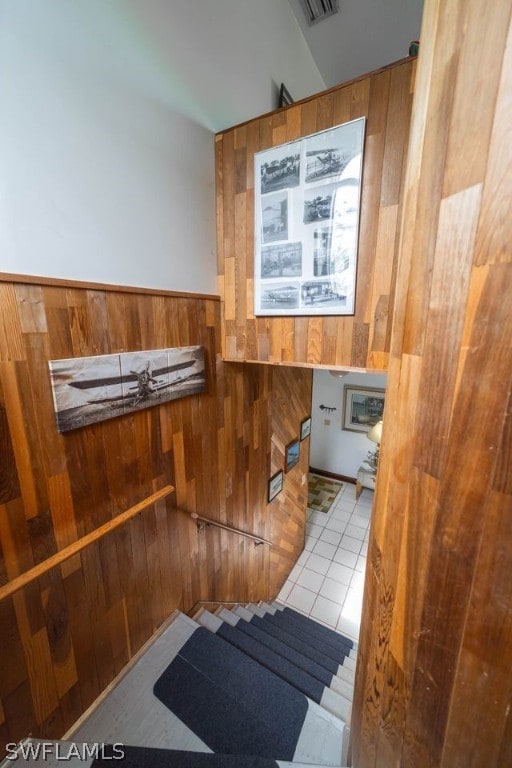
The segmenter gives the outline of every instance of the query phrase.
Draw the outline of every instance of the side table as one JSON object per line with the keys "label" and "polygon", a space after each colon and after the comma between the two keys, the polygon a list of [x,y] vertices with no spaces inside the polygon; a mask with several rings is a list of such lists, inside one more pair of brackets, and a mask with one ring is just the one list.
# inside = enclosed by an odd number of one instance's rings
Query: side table
{"label": "side table", "polygon": [[355,493],[356,501],[359,497],[363,488],[368,488],[374,491],[375,487],[376,471],[367,464],[363,464],[358,468],[356,479],[356,489]]}

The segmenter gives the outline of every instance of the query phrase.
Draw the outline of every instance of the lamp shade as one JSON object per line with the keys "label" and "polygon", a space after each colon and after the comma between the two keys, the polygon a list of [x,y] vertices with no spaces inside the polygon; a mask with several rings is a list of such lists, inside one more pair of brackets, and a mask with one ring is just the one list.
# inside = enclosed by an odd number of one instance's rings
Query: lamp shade
{"label": "lamp shade", "polygon": [[383,423],[381,419],[371,428],[367,434],[367,438],[373,442],[380,444],[381,440],[382,432],[382,425]]}

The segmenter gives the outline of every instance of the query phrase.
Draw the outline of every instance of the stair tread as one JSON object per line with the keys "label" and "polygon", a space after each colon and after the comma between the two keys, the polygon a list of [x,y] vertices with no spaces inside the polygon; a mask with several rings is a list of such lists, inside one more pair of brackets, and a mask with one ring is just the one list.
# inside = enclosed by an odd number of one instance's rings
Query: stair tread
{"label": "stair tread", "polygon": [[337,647],[318,636],[306,625],[299,624],[294,619],[280,613],[273,614],[265,614],[262,618],[263,621],[270,623],[284,630],[300,639],[311,647],[321,651],[326,656],[330,657],[339,664],[344,664],[346,659],[350,658],[351,650],[348,646],[341,645]]}
{"label": "stair tread", "polygon": [[[73,741],[100,743],[127,743],[139,746],[202,752],[211,750],[210,737],[181,716],[182,712],[174,712],[153,694],[153,687],[174,664],[176,688],[181,698],[187,694],[189,681],[196,676],[200,681],[202,690],[208,690],[203,718],[207,722],[211,712],[220,712],[226,707],[240,716],[237,731],[247,729],[247,723],[259,723],[258,728],[250,728],[251,733],[269,733],[268,752],[260,749],[259,738],[239,737],[240,751],[245,754],[257,754],[290,762],[339,766],[346,751],[347,729],[343,722],[259,663],[220,637],[216,640],[223,645],[213,665],[199,669],[203,664],[199,656],[211,659],[211,640],[198,644],[203,647],[189,653],[187,649],[191,637],[205,635],[215,641],[216,636],[189,617],[177,612],[174,622],[165,628],[131,669],[117,679],[104,696],[86,714],[72,731]],[[299,711],[305,714],[301,728],[289,717],[279,733],[277,726],[280,716],[298,696],[300,701]],[[234,742],[230,731],[214,748],[215,752],[233,752],[227,745]],[[261,686],[254,683],[254,676],[271,681],[266,694],[264,686],[261,701],[253,692]],[[242,657],[234,666],[222,664],[222,659],[232,655],[233,651]],[[190,702],[180,705],[190,709],[197,705],[192,695]],[[202,610],[197,617],[207,616]]]}
{"label": "stair tread", "polygon": [[357,650],[357,642],[339,632],[322,624],[311,617],[303,614],[295,610],[289,606],[283,606],[283,610],[280,610],[281,618],[285,618],[291,621],[295,624],[304,628],[313,635],[322,639],[336,648],[343,648],[347,647],[351,650],[353,649]]}
{"label": "stair tread", "polygon": [[[341,679],[308,657],[292,648],[287,644],[263,631],[250,622],[240,619],[234,624],[230,620],[229,623],[279,655],[310,675],[321,683],[324,687],[329,688],[351,702],[353,698],[353,687],[351,683]],[[222,624],[221,617],[210,615],[210,619],[204,614],[200,618],[201,623],[212,631],[217,632]],[[231,614],[232,619],[237,619],[236,614]]]}
{"label": "stair tread", "polygon": [[[341,753],[344,725],[338,718],[326,711],[268,669],[222,638],[212,634],[204,628],[199,628],[159,680],[155,686],[155,694],[178,714],[211,747],[219,752],[228,739],[240,740],[240,749],[258,754],[290,759],[292,746],[296,743],[298,749],[306,754],[309,761],[319,761],[310,735],[302,738],[303,730],[313,733],[317,728],[324,731],[328,751],[338,750],[338,763]],[[250,732],[233,722],[238,719],[242,722],[251,722]],[[212,712],[225,714],[222,720],[211,718]],[[223,730],[224,717],[229,717],[231,724]],[[234,702],[229,708],[225,702]]]}
{"label": "stair tread", "polygon": [[314,701],[345,722],[350,718],[351,701],[342,694],[332,690],[324,683],[313,676],[309,672],[273,650],[237,627],[226,626],[219,629],[218,634],[230,642],[299,690]]}

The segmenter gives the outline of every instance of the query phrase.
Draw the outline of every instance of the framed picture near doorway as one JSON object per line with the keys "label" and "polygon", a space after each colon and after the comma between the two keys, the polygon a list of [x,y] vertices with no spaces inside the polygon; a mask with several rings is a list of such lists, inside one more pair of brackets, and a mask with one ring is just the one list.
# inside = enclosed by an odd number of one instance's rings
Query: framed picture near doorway
{"label": "framed picture near doorway", "polygon": [[306,419],[301,422],[300,429],[300,440],[302,441],[311,434],[311,417],[307,417]]}
{"label": "framed picture near doorway", "polygon": [[342,429],[350,431],[367,433],[375,424],[383,418],[383,413],[385,401],[385,389],[379,388],[375,388],[359,387],[345,384],[343,396],[343,412]]}
{"label": "framed picture near doorway", "polygon": [[272,476],[269,481],[268,486],[268,504],[282,491],[283,487],[283,480],[284,476],[282,470],[280,470]]}
{"label": "framed picture near doorway", "polygon": [[300,442],[298,437],[286,446],[285,451],[285,472],[291,471],[289,470],[299,462],[300,449]]}

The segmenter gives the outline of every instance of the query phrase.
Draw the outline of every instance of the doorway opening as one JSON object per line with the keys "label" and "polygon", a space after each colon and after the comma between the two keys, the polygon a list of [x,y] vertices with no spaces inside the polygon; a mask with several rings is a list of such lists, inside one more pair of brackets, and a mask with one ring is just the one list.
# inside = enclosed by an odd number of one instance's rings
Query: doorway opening
{"label": "doorway opening", "polygon": [[304,549],[277,597],[280,602],[356,641],[359,637],[369,535],[375,483],[375,456],[378,446],[368,436],[375,423],[381,420],[387,381],[387,374],[369,374],[351,371],[341,376],[338,371],[315,369],[313,376],[310,445],[310,480],[323,478],[338,483],[321,494],[322,482],[318,484],[320,492],[309,494]]}

